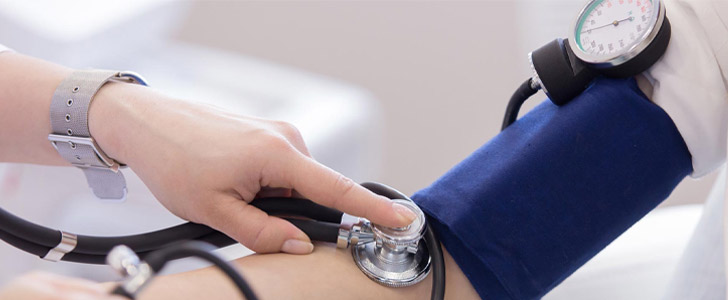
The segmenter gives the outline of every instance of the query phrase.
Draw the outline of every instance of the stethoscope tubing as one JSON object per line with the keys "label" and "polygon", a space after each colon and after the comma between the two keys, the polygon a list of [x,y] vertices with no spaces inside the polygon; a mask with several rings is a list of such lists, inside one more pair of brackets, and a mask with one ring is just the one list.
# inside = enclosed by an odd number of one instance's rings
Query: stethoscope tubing
{"label": "stethoscope tubing", "polygon": [[[78,235],[76,247],[60,259],[64,261],[91,264],[105,264],[107,255],[114,246],[123,244],[129,247],[142,258],[159,250],[167,249],[181,242],[195,240],[209,243],[219,248],[234,244],[235,240],[207,226],[193,223],[185,223],[173,227],[142,234],[112,237]],[[271,215],[283,217],[305,233],[314,241],[336,243],[338,234],[343,215],[341,211],[320,205],[306,199],[288,198],[266,198],[253,200],[250,204]],[[15,247],[38,256],[43,257],[61,242],[62,232],[24,220],[0,208],[0,239]],[[433,281],[431,299],[443,299],[445,292],[445,267],[441,245],[431,226],[427,226],[424,238],[432,260]],[[393,199],[403,199],[412,201],[409,197],[390,187],[377,183],[366,183],[362,185],[377,194]],[[285,218],[293,216],[306,218],[308,219]]]}
{"label": "stethoscope tubing", "polygon": [[[77,245],[72,251],[64,255],[61,260],[86,263],[103,264],[105,255],[116,245],[124,244],[140,254],[157,250],[181,241],[197,240],[206,241],[220,247],[232,245],[235,241],[205,225],[190,223],[185,223],[168,228],[143,234],[123,236],[99,236],[77,235]],[[319,205],[307,199],[285,198],[266,198],[254,200],[250,204],[262,210],[271,215],[280,216],[293,216],[307,218],[312,220],[287,219],[300,228],[314,241],[335,242],[337,237],[339,224],[343,213],[337,210]],[[53,229],[24,220],[5,210],[0,209],[0,238],[15,247],[38,256],[43,257],[61,242],[61,231]]]}

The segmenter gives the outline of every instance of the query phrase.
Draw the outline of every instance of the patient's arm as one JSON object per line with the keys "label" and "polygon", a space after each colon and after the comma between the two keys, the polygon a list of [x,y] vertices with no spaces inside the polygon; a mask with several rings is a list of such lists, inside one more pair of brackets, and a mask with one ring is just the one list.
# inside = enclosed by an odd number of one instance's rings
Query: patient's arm
{"label": "patient's arm", "polygon": [[[557,107],[548,102],[538,106],[432,184],[411,197],[430,218],[430,224],[461,270],[447,254],[449,293],[466,292],[466,296],[449,294],[451,298],[476,297],[462,273],[466,275],[483,299],[539,299],[667,197],[675,186],[692,171],[691,156],[681,135],[668,115],[644,96],[634,80],[619,80],[600,78],[582,94],[567,105]],[[313,256],[260,256],[243,259],[240,263],[244,272],[259,293],[274,298],[427,298],[429,282],[412,288],[397,290],[377,286],[358,271],[348,253],[321,247]],[[154,298],[166,296],[208,298],[227,291],[232,296],[235,292],[226,281],[197,272],[164,278],[147,294]]]}
{"label": "patient's arm", "polygon": [[[274,254],[254,255],[233,261],[260,299],[429,299],[431,285],[431,276],[415,286],[404,288],[390,288],[379,285],[364,275],[356,266],[349,250],[336,249],[332,244],[317,244],[314,252],[309,255]],[[214,268],[206,268],[195,271],[160,277],[154,280],[139,296],[139,300],[154,299],[242,299],[241,295],[228,278]],[[467,279],[448,253],[444,252],[447,280],[446,299],[479,299],[477,294]]]}

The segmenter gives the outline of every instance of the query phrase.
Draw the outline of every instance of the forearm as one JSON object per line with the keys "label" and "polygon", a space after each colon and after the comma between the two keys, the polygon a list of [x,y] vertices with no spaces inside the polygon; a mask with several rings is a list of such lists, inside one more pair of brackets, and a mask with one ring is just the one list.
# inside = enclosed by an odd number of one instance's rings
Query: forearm
{"label": "forearm", "polygon": [[56,87],[72,70],[64,67],[15,53],[5,52],[0,55],[0,106],[0,125],[2,125],[2,135],[0,135],[0,161],[15,162],[22,162],[60,165],[65,163],[52,147],[47,138],[50,131],[49,109],[53,93]]}
{"label": "forearm", "polygon": [[[350,251],[338,249],[329,244],[318,244],[312,254],[302,256],[283,254],[253,255],[236,260],[234,263],[261,299],[428,299],[430,294],[431,276],[415,286],[404,288],[390,288],[379,285],[365,276],[356,266],[352,259]],[[139,300],[150,299],[242,299],[241,295],[223,274],[213,268],[206,268],[200,270],[157,278],[140,296]],[[468,281],[446,251],[445,256],[447,280],[446,299],[478,299],[477,295]]]}

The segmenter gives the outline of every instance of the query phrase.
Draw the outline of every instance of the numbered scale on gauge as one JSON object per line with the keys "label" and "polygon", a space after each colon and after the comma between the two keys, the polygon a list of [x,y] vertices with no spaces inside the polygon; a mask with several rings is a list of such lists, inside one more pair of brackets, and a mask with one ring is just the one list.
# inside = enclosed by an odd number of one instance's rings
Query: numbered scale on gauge
{"label": "numbered scale on gauge", "polygon": [[617,53],[634,44],[638,39],[646,33],[653,18],[653,8],[652,1],[646,0],[607,0],[591,6],[577,27],[578,32],[576,37],[579,47],[586,52],[594,54],[606,54]]}
{"label": "numbered scale on gauge", "polygon": [[574,54],[583,61],[598,69],[611,68],[628,63],[634,67],[627,66],[628,72],[619,72],[616,77],[621,77],[643,71],[646,66],[650,66],[663,54],[669,40],[670,30],[663,3],[659,0],[592,0],[584,8],[577,18],[569,43]]}

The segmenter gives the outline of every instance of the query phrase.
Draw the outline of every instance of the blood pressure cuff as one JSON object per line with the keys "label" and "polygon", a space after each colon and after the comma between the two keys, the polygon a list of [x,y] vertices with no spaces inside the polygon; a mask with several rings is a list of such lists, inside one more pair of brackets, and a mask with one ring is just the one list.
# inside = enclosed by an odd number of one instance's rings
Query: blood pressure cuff
{"label": "blood pressure cuff", "polygon": [[586,91],[567,105],[559,107],[545,101],[472,154],[430,186],[418,192],[413,198],[430,217],[430,222],[444,245],[483,299],[532,299],[541,297],[571,274],[666,198],[681,180],[692,172],[691,156],[681,136],[669,116],[641,93],[634,80],[597,79]]}

